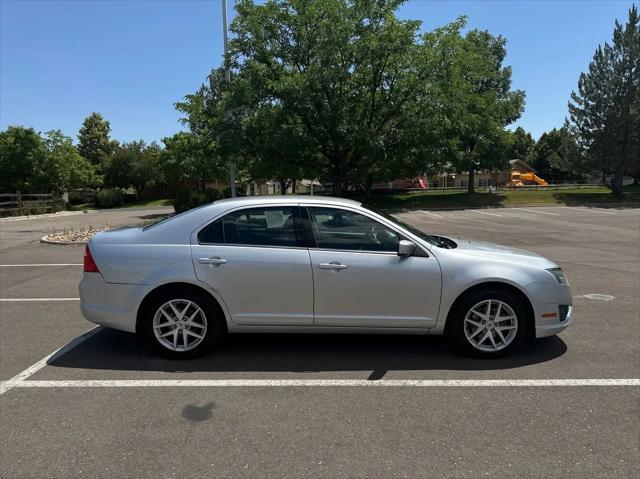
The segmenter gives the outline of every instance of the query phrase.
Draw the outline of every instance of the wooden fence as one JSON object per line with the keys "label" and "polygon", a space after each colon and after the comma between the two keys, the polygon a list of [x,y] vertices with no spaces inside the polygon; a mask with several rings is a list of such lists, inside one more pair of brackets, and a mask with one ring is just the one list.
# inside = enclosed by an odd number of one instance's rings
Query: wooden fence
{"label": "wooden fence", "polygon": [[49,213],[54,213],[56,208],[54,195],[50,193],[46,194],[23,194],[17,192],[14,194],[0,194],[0,216],[18,216],[26,214]]}

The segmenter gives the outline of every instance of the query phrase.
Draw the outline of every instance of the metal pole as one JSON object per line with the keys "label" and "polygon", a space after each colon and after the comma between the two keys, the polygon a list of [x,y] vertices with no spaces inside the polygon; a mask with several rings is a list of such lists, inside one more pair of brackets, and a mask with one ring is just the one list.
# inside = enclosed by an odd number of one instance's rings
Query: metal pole
{"label": "metal pole", "polygon": [[[227,84],[227,88],[230,84],[230,72],[228,58],[228,38],[227,15],[227,0],[222,0],[223,37],[224,41],[224,53],[225,75],[225,80]],[[236,197],[236,190],[235,183],[236,177],[236,166],[235,161],[232,160],[229,165],[229,181],[231,197]]]}

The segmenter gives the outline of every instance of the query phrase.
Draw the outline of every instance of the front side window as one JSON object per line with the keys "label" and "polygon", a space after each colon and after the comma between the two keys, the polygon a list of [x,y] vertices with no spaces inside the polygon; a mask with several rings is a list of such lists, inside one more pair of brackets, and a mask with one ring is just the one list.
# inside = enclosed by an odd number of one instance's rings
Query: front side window
{"label": "front side window", "polygon": [[309,210],[311,225],[318,248],[329,249],[386,252],[397,252],[399,240],[398,234],[376,221],[364,215],[347,210],[332,208],[310,207]]}
{"label": "front side window", "polygon": [[203,228],[198,234],[198,242],[206,244],[225,244],[293,247],[297,246],[295,223],[295,212],[298,207],[262,207],[239,210],[231,213]]}

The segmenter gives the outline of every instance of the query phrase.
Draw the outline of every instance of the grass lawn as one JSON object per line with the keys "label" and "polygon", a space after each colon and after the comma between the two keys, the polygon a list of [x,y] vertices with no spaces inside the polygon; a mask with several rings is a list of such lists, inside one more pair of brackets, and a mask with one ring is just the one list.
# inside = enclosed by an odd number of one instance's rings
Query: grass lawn
{"label": "grass lawn", "polygon": [[630,185],[625,188],[624,196],[620,197],[613,196],[608,188],[588,188],[556,190],[551,188],[534,190],[512,190],[495,193],[479,192],[471,194],[464,192],[446,192],[438,191],[411,193],[374,197],[368,200],[359,198],[367,207],[394,210],[398,209],[443,208],[469,208],[502,207],[525,205],[577,205],[600,204],[633,203],[640,203],[640,186]]}
{"label": "grass lawn", "polygon": [[[173,206],[173,199],[157,199],[153,200],[140,200],[129,203],[127,203],[119,208],[145,207],[168,206]],[[72,206],[74,210],[101,209],[103,209],[93,203],[85,203]]]}
{"label": "grass lawn", "polygon": [[143,207],[166,206],[173,206],[173,199],[157,199],[155,200],[140,200],[130,203],[128,203],[123,206],[124,208],[135,207]]}

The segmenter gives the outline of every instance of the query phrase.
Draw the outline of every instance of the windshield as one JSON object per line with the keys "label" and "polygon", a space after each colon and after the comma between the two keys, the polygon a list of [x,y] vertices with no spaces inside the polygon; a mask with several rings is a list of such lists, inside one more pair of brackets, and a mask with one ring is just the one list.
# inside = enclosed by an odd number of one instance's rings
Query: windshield
{"label": "windshield", "polygon": [[432,235],[430,235],[386,213],[378,211],[374,211],[378,214],[407,230],[416,236],[422,239],[432,245],[441,246],[442,238]]}

